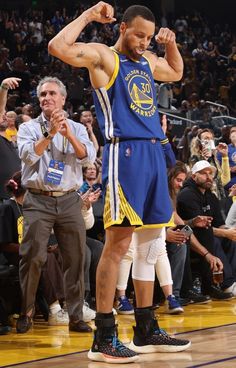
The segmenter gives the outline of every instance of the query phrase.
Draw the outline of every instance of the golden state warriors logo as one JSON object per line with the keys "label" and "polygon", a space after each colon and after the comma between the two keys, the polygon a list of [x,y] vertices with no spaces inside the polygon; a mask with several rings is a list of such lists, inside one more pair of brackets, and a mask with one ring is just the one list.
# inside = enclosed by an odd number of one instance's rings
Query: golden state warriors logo
{"label": "golden state warriors logo", "polygon": [[235,163],[236,163],[236,152],[234,152],[231,156],[231,160]]}
{"label": "golden state warriors logo", "polygon": [[150,77],[146,72],[138,70],[132,70],[126,77],[125,79],[128,83],[128,89],[131,100],[130,108],[137,113],[142,116],[150,117],[154,114],[156,110],[156,106],[154,106],[153,93]]}

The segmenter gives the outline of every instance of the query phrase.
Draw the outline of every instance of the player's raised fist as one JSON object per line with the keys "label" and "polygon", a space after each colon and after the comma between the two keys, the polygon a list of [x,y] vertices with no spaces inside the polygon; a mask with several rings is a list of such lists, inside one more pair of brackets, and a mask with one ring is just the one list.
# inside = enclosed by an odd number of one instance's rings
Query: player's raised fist
{"label": "player's raised fist", "polygon": [[91,21],[95,21],[101,23],[111,23],[115,21],[116,20],[114,17],[114,9],[111,5],[101,1],[95,5],[87,10],[86,12],[89,17],[90,22]]}
{"label": "player's raised fist", "polygon": [[175,42],[175,33],[169,29],[167,28],[160,28],[159,32],[158,33],[155,37],[156,42],[160,43],[161,44],[166,44]]}

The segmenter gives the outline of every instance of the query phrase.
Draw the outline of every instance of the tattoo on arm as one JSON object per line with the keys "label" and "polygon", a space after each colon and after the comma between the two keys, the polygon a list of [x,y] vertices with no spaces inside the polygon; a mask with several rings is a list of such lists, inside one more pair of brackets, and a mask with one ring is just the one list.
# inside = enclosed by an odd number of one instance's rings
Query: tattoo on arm
{"label": "tattoo on arm", "polygon": [[84,51],[81,50],[77,55],[77,58],[80,58],[84,56],[85,55]]}

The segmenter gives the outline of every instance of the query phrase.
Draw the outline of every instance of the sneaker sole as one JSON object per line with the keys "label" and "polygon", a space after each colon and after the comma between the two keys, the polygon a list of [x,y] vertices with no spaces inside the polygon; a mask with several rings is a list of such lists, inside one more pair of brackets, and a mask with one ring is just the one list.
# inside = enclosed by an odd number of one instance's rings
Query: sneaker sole
{"label": "sneaker sole", "polygon": [[226,301],[231,300],[236,297],[231,296],[233,297],[222,298],[218,298],[214,297],[216,298],[212,297],[212,300],[219,301]]}
{"label": "sneaker sole", "polygon": [[179,352],[183,351],[187,349],[191,346],[191,342],[189,340],[188,344],[184,345],[150,345],[138,346],[134,345],[133,341],[129,344],[129,348],[137,353],[144,354],[148,353],[169,352]]}
{"label": "sneaker sole", "polygon": [[166,312],[166,313],[171,314],[182,314],[184,311],[184,309],[180,307],[177,308],[169,309],[167,307]]}
{"label": "sneaker sole", "polygon": [[207,304],[213,301],[211,300],[213,299],[209,299],[209,300],[199,302],[199,301],[190,300],[190,303],[188,304]]}
{"label": "sneaker sole", "polygon": [[134,314],[134,310],[128,311],[121,311],[117,309],[117,313],[123,315],[129,315]]}
{"label": "sneaker sole", "polygon": [[121,358],[123,357],[114,357],[98,352],[92,352],[90,349],[87,356],[90,360],[114,364],[121,363],[131,363],[136,361],[140,358],[139,357],[138,355],[131,357]]}

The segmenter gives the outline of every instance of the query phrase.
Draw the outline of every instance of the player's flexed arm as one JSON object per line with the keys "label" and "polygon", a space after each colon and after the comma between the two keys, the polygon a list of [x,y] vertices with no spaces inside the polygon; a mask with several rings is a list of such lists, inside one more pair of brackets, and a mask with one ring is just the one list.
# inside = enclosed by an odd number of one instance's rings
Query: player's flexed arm
{"label": "player's flexed arm", "polygon": [[76,41],[84,28],[91,22],[95,21],[101,23],[110,23],[115,21],[114,14],[114,10],[112,6],[104,2],[99,2],[99,3],[83,12],[80,16],[65,27],[50,41],[48,47],[49,53],[67,63],[77,67],[85,67],[89,69],[91,82],[95,88],[101,87],[107,84],[109,81],[114,69],[115,60],[112,52],[106,45],[95,43],[90,43],[88,44]]}
{"label": "player's flexed arm", "polygon": [[156,56],[156,55],[148,51],[147,50],[146,54],[150,61],[154,78],[155,79],[161,81],[177,81],[181,79],[183,74],[183,61],[179,51],[177,47],[176,40],[174,32],[167,28],[160,28],[159,32],[155,37],[156,41],[161,44],[165,44],[165,56],[164,58]]}

